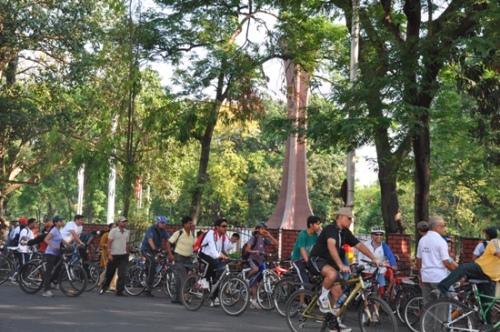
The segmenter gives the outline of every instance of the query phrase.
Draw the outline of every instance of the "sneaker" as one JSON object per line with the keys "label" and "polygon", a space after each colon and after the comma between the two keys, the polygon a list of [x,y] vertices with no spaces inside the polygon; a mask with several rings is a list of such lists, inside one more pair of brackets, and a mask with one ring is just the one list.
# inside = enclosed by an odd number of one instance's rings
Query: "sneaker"
{"label": "sneaker", "polygon": [[337,317],[338,325],[341,331],[342,332],[349,332],[353,329],[352,328],[348,328],[345,324],[342,323],[339,317]]}
{"label": "sneaker", "polygon": [[250,301],[250,308],[255,309],[261,309],[261,307],[257,301],[252,299]]}
{"label": "sneaker", "polygon": [[211,307],[215,307],[220,306],[220,303],[219,298],[214,298],[216,299],[212,300],[210,305]]}
{"label": "sneaker", "polygon": [[434,289],[430,291],[431,298],[433,298],[435,300],[439,299],[440,295],[440,291],[438,289]]}
{"label": "sneaker", "polygon": [[330,312],[331,311],[330,306],[330,302],[328,298],[329,297],[326,297],[322,299],[320,297],[317,302],[317,303],[321,312],[326,313]]}
{"label": "sneaker", "polygon": [[299,303],[298,307],[296,308],[299,310],[303,310],[307,308],[307,305],[304,303]]}
{"label": "sneaker", "polygon": [[106,292],[107,288],[106,286],[102,286],[99,292],[100,295],[104,294]]}
{"label": "sneaker", "polygon": [[208,280],[207,280],[203,278],[201,279],[200,279],[198,283],[199,283],[200,286],[204,289],[209,289],[209,284]]}
{"label": "sneaker", "polygon": [[44,297],[52,297],[54,296],[50,290],[46,291],[41,295]]}
{"label": "sneaker", "polygon": [[53,283],[51,283],[51,288],[57,290],[59,290],[60,289],[59,284]]}

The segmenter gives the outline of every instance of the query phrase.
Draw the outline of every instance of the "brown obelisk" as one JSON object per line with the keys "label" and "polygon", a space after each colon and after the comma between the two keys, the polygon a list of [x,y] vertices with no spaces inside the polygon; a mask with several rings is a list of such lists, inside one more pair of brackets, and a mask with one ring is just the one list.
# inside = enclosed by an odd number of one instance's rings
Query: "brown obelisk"
{"label": "brown obelisk", "polygon": [[[268,227],[276,229],[305,229],[307,225],[306,221],[308,216],[313,214],[309,201],[307,183],[307,165],[305,137],[301,137],[296,133],[291,133],[287,138],[280,195],[274,211],[268,222]],[[287,116],[294,120],[293,125],[297,128],[300,126],[305,126],[306,112],[306,108],[308,103],[309,83],[309,75],[297,65],[290,61],[285,61],[285,69],[287,85]]]}

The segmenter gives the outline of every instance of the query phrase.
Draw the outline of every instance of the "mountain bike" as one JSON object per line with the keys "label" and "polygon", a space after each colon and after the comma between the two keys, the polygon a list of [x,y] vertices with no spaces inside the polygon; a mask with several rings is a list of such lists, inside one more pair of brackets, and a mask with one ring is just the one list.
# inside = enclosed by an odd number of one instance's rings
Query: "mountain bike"
{"label": "mountain bike", "polygon": [[[299,290],[292,294],[288,300],[286,307],[286,313],[287,323],[290,329],[294,332],[298,332],[334,330],[340,331],[339,321],[338,318],[342,316],[352,302],[361,297],[358,313],[360,328],[362,332],[371,331],[397,331],[397,320],[389,305],[374,293],[372,293],[372,286],[365,285],[361,272],[365,267],[360,265],[353,272],[350,279],[337,281],[335,284],[341,286],[354,285],[350,293],[334,314],[332,311],[325,313],[321,312],[318,303],[321,292],[321,288],[314,291],[303,289]],[[370,278],[370,281],[375,281],[378,273],[378,266]]]}
{"label": "mountain bike", "polygon": [[[426,305],[423,309],[420,320],[420,331],[424,332],[437,331],[461,331],[476,332],[495,331],[500,329],[500,320],[497,318],[500,313],[500,297],[491,296],[482,294],[478,291],[477,284],[486,283],[489,281],[483,280],[469,279],[471,285],[476,304],[469,304],[450,298],[441,298]],[[486,318],[488,314],[492,314],[493,320],[492,325],[489,325]],[[490,301],[486,305],[486,300]]]}
{"label": "mountain bike", "polygon": [[[52,278],[60,265],[61,268],[57,277],[59,287],[63,294],[69,297],[76,297],[80,295],[85,291],[87,284],[87,276],[83,268],[78,261],[72,263],[72,257],[78,249],[76,248],[67,248],[62,251],[61,259],[55,264],[52,274]],[[43,286],[43,276],[46,272],[46,261],[44,260],[41,262],[29,262],[22,266],[19,273],[19,286],[26,294],[34,294],[40,291]]]}
{"label": "mountain bike", "polygon": [[[166,251],[162,250],[159,254],[159,258],[156,263],[155,273],[153,281],[153,287],[157,287],[161,282],[162,280],[166,280],[163,289],[166,294],[172,298],[176,295],[177,289],[177,284],[178,280],[176,271],[172,267],[172,263],[168,262]],[[143,293],[147,289],[146,268],[146,263],[139,258],[136,258],[128,267],[126,273],[126,278],[125,291],[132,296],[137,296]]]}
{"label": "mountain bike", "polygon": [[221,307],[226,314],[233,316],[241,315],[248,307],[250,302],[250,291],[247,282],[239,276],[235,276],[233,271],[229,269],[229,264],[235,260],[226,260],[223,264],[221,276],[215,281],[210,283],[209,289],[203,288],[201,281],[202,276],[201,269],[196,273],[191,274],[186,278],[182,284],[181,289],[180,299],[185,308],[191,311],[195,311],[199,309],[205,301],[218,296]]}
{"label": "mountain bike", "polygon": [[[267,268],[267,264],[265,261],[261,264],[260,264],[258,272],[248,281],[248,285],[250,289],[258,282],[257,291],[257,301],[262,309],[268,311],[274,309],[275,305],[272,297],[274,288],[280,279],[275,271]],[[245,279],[245,273],[252,269],[244,269],[239,276]]]}

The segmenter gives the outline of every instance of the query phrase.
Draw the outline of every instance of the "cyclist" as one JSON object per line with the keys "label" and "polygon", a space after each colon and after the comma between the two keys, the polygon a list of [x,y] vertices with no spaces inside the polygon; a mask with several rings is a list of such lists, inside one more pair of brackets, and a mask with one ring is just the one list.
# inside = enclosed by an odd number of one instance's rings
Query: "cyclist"
{"label": "cyclist", "polygon": [[[380,265],[380,259],[375,256],[368,248],[355,237],[349,229],[354,217],[352,210],[349,208],[343,207],[336,212],[337,218],[334,222],[326,226],[320,234],[316,243],[311,252],[308,264],[309,272],[320,274],[324,277],[322,291],[318,301],[321,312],[332,312],[334,315],[338,311],[337,302],[342,294],[342,290],[340,285],[333,286],[339,273],[351,273],[349,266],[344,264],[342,260],[345,255],[345,252],[342,247],[345,242],[363,253],[377,265]],[[328,298],[328,294],[331,290],[332,302],[335,304],[332,309]],[[351,330],[340,324],[342,331],[347,332]]]}
{"label": "cyclist", "polygon": [[86,245],[81,241],[80,236],[83,230],[84,216],[78,214],[74,216],[74,220],[67,223],[61,231],[64,240],[68,243],[77,243],[81,248]]}
{"label": "cyclist", "polygon": [[[209,281],[215,277],[216,277],[216,271],[222,261],[227,260],[228,256],[224,253],[226,247],[231,246],[229,238],[226,235],[228,225],[228,221],[224,218],[215,220],[215,228],[206,232],[201,243],[201,248],[198,253],[199,261],[205,265],[202,277],[200,280],[200,284],[204,289],[209,289],[210,285]],[[215,296],[212,300],[211,306],[216,306],[220,305],[219,299]],[[217,292],[213,293],[217,295]]]}
{"label": "cyclist", "polygon": [[[490,296],[494,296],[495,292],[495,282],[500,281],[500,270],[499,266],[500,262],[500,244],[498,239],[492,239],[487,245],[483,254],[473,262],[461,264],[437,285],[437,289],[432,291],[432,295],[435,299],[441,295],[446,295],[449,288],[463,277],[467,277],[470,279],[475,279],[486,280],[489,282],[476,285],[482,294]],[[491,310],[487,316],[487,323],[491,325]],[[487,304],[491,299],[485,299],[483,304]]]}
{"label": "cyclist", "polygon": [[156,270],[156,254],[161,251],[162,239],[168,241],[170,237],[168,233],[165,229],[168,219],[162,216],[155,217],[156,224],[149,227],[146,232],[143,240],[141,244],[141,251],[142,255],[146,258],[146,291],[144,292],[145,296],[149,297],[153,297],[152,291],[153,287],[153,282]]}
{"label": "cyclist", "polygon": [[[254,230],[253,234],[248,241],[245,248],[246,252],[249,254],[248,258],[248,262],[252,270],[248,274],[247,278],[250,280],[253,276],[258,273],[260,265],[264,262],[265,246],[273,245],[277,249],[279,245],[277,240],[267,231],[267,224],[261,221],[256,224]],[[256,299],[256,295],[258,286],[258,282],[255,282],[251,289],[252,296],[250,308],[261,309]]]}
{"label": "cyclist", "polygon": [[[383,262],[387,259],[391,267],[391,269],[386,269],[386,267],[379,267],[379,273],[377,279],[379,288],[378,291],[379,296],[382,296],[384,294],[385,286],[385,275],[387,270],[387,276],[392,283],[393,277],[392,270],[397,270],[397,264],[394,256],[391,250],[387,244],[382,241],[384,236],[385,232],[382,227],[376,226],[371,229],[371,240],[366,241],[363,243],[370,251],[372,253]],[[368,257],[362,253],[360,253],[357,259],[361,262],[368,259]],[[364,272],[371,274],[375,271],[375,267],[370,266],[363,271]]]}
{"label": "cyclist", "polygon": [[[193,260],[192,256],[193,252],[193,246],[196,240],[196,239],[192,230],[193,219],[189,216],[182,217],[182,229],[175,231],[167,242],[168,259],[177,263],[173,267],[177,273],[179,282],[177,284],[178,289],[176,295],[179,294],[181,283],[180,281],[184,280],[187,275],[184,264],[192,264]],[[177,298],[173,298],[171,303],[181,303]],[[172,249],[174,245],[176,249]]]}
{"label": "cyclist", "polygon": [[[54,296],[50,290],[51,286],[51,279],[56,279],[60,271],[53,271],[55,266],[60,259],[60,253],[61,243],[66,246],[70,245],[63,240],[61,233],[61,228],[63,224],[63,218],[59,216],[55,216],[52,221],[53,225],[44,240],[46,247],[45,252],[46,268],[45,272],[43,276],[43,281],[44,291],[42,296],[47,297],[52,297]],[[60,265],[57,269],[60,270]]]}

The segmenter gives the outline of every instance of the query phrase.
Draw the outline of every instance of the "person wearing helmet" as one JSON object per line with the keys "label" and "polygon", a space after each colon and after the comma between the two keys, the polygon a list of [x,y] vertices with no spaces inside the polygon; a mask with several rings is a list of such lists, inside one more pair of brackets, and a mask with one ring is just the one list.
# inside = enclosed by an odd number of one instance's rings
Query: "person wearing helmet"
{"label": "person wearing helmet", "polygon": [[[395,257],[392,252],[388,245],[383,241],[383,237],[385,233],[384,229],[380,226],[376,226],[371,229],[371,239],[363,243],[370,251],[374,255],[382,262],[388,261],[391,268],[389,270],[385,267],[379,267],[379,273],[377,279],[379,286],[378,293],[381,297],[384,293],[385,289],[385,275],[386,273],[390,280],[392,280],[393,276],[392,270],[397,270],[397,265]],[[370,260],[367,256],[360,252],[358,259],[363,265],[363,260]],[[376,268],[372,266],[369,266],[363,271],[369,274],[372,274]]]}
{"label": "person wearing helmet", "polygon": [[140,247],[142,255],[146,258],[146,291],[143,293],[148,297],[153,297],[152,293],[154,276],[156,271],[156,254],[161,251],[162,240],[168,241],[170,237],[165,228],[169,220],[163,216],[157,216],[155,219],[156,223],[148,228]]}
{"label": "person wearing helmet", "polygon": [[[249,254],[248,258],[248,262],[252,270],[248,274],[247,278],[250,280],[259,270],[260,265],[264,262],[265,246],[273,245],[277,249],[279,245],[277,240],[267,231],[267,226],[265,222],[261,221],[256,223],[253,234],[248,241],[245,246],[245,251]],[[260,307],[256,300],[256,296],[257,292],[258,282],[255,282],[251,289],[252,296],[251,303],[251,308],[260,309]]]}

